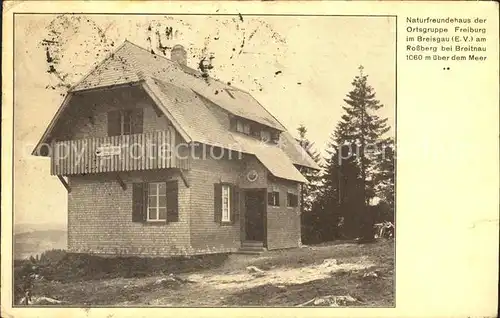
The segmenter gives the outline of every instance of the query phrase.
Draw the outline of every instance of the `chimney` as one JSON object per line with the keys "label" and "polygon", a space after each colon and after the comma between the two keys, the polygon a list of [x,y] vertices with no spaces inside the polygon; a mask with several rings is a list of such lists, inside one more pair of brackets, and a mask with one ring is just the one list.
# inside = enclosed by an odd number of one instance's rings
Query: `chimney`
{"label": "chimney", "polygon": [[176,45],[175,44],[171,50],[171,60],[177,63],[182,65],[186,65],[187,63],[187,53],[183,46],[179,44]]}

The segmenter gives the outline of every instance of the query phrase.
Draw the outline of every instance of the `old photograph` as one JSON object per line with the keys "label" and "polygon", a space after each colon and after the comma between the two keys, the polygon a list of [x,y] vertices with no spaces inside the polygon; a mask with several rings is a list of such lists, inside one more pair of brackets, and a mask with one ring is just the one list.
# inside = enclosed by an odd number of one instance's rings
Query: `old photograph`
{"label": "old photograph", "polygon": [[14,15],[13,116],[13,268],[12,305],[18,307],[294,307],[298,306],[394,308],[395,304],[395,276],[396,72],[396,16],[241,14],[72,14],[26,13]]}

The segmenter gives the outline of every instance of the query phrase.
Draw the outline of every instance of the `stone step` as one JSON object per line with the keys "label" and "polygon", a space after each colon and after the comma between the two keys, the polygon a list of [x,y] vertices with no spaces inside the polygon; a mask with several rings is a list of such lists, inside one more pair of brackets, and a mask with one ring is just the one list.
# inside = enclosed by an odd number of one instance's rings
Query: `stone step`
{"label": "stone step", "polygon": [[264,251],[266,250],[262,247],[250,247],[242,246],[239,250],[247,251],[260,252]]}
{"label": "stone step", "polygon": [[264,247],[264,243],[260,241],[243,241],[241,244],[242,247],[258,247],[262,248]]}
{"label": "stone step", "polygon": [[239,250],[235,252],[235,254],[239,254],[252,255],[259,255],[263,253],[265,251],[263,250],[253,250],[239,249]]}

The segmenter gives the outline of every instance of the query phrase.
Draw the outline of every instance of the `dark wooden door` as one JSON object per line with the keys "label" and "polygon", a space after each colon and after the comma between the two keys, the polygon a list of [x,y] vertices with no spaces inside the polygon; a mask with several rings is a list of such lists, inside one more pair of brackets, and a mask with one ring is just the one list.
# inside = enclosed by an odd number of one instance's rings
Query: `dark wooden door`
{"label": "dark wooden door", "polygon": [[246,240],[251,241],[264,241],[265,233],[265,220],[264,216],[266,204],[265,198],[265,194],[266,194],[264,190],[247,190],[245,193],[245,205],[246,209],[245,214],[245,236]]}

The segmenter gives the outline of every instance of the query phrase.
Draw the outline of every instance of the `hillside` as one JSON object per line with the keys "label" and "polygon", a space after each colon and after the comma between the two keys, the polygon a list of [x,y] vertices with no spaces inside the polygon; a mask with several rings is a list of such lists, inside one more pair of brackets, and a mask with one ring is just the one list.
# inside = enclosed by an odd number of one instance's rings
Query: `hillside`
{"label": "hillside", "polygon": [[67,249],[67,231],[64,229],[49,229],[47,230],[34,230],[18,233],[14,235],[14,259],[21,259],[26,258],[32,255],[39,254],[46,250],[55,249]]}

